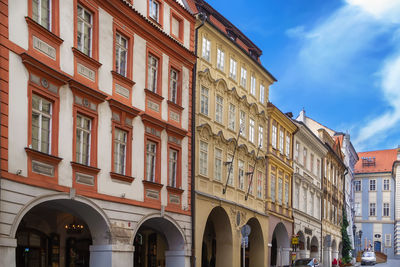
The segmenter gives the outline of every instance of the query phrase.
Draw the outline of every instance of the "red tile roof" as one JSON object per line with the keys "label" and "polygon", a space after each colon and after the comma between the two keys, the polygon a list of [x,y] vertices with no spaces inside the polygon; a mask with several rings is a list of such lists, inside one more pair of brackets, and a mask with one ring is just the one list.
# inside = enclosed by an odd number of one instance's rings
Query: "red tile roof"
{"label": "red tile roof", "polygon": [[355,166],[355,173],[371,173],[388,172],[392,172],[392,166],[394,162],[397,158],[397,149],[389,149],[387,150],[372,151],[366,152],[362,152],[358,153],[359,159]]}

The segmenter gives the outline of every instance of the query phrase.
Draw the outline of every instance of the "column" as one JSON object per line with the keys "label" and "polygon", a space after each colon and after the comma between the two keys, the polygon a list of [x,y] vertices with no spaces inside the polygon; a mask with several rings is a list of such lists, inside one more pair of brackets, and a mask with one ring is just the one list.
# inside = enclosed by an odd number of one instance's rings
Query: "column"
{"label": "column", "polygon": [[180,250],[178,251],[165,251],[166,267],[181,267],[190,266],[190,255],[186,253],[185,252],[184,250]]}
{"label": "column", "polygon": [[331,248],[332,247],[325,247],[323,250],[323,266],[331,266],[332,261]]}
{"label": "column", "polygon": [[90,267],[107,267],[111,266],[120,267],[132,267],[133,263],[134,247],[131,245],[91,245],[90,248]]}
{"label": "column", "polygon": [[290,262],[291,257],[290,253],[292,249],[290,248],[282,248],[281,255],[281,260],[282,258],[281,265],[282,266],[290,266],[291,260]]}
{"label": "column", "polygon": [[0,254],[2,266],[13,267],[17,266],[16,265],[16,255],[17,239],[5,237],[0,237]]}

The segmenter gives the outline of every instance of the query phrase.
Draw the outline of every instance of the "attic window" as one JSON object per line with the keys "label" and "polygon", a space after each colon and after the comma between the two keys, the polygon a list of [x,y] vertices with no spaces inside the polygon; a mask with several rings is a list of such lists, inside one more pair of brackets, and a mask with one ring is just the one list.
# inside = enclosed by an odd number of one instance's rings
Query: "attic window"
{"label": "attic window", "polygon": [[235,32],[229,29],[226,29],[228,36],[228,37],[234,41],[236,41],[237,35],[234,33]]}
{"label": "attic window", "polygon": [[362,157],[362,165],[363,167],[374,166],[376,165],[376,161],[375,157]]}

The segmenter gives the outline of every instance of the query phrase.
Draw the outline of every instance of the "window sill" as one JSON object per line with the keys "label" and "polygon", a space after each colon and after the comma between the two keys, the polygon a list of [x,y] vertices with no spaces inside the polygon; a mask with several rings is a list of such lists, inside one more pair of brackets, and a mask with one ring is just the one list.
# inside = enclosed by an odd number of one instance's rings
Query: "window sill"
{"label": "window sill", "polygon": [[41,160],[47,163],[54,165],[54,166],[59,164],[63,159],[52,155],[35,150],[27,147],[25,147],[25,150],[27,154],[30,158]]}
{"label": "window sill", "polygon": [[36,30],[36,31],[50,39],[56,44],[59,46],[60,45],[64,42],[64,40],[60,38],[60,37],[44,27],[35,21],[31,18],[27,16],[26,15],[25,19],[28,25],[28,28]]}
{"label": "window sill", "polygon": [[175,187],[169,186],[165,187],[167,188],[167,191],[172,193],[181,195],[184,191],[183,189]]}
{"label": "window sill", "polygon": [[110,176],[113,180],[117,180],[122,182],[131,183],[133,182],[135,178],[130,176],[125,175],[113,172],[110,172]]}
{"label": "window sill", "polygon": [[111,71],[111,73],[114,79],[122,83],[128,87],[133,87],[136,83],[134,81],[127,77],[120,74],[115,71]]}
{"label": "window sill", "polygon": [[74,47],[72,47],[72,49],[74,56],[82,60],[83,61],[87,62],[89,64],[93,67],[97,69],[101,66],[103,65],[95,59],[85,54],[76,48]]}
{"label": "window sill", "polygon": [[70,163],[73,169],[79,171],[81,171],[92,174],[98,174],[100,171],[100,169],[95,167],[90,166],[71,161]]}
{"label": "window sill", "polygon": [[95,59],[85,54],[76,48],[72,46],[72,51],[74,55],[74,75],[79,81],[97,89],[98,83],[98,70],[102,64]]}

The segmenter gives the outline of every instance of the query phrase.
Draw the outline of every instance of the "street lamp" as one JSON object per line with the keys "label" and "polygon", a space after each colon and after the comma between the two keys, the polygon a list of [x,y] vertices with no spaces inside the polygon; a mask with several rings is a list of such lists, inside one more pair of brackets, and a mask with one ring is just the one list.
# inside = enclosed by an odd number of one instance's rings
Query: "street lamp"
{"label": "street lamp", "polygon": [[361,251],[362,237],[362,233],[363,233],[361,229],[358,234],[359,234],[360,244],[360,251]]}
{"label": "street lamp", "polygon": [[355,224],[354,223],[352,228],[353,230],[353,246],[354,244],[353,251],[353,257],[356,253],[356,247],[357,249],[356,240],[357,240],[356,233],[357,228]]}

